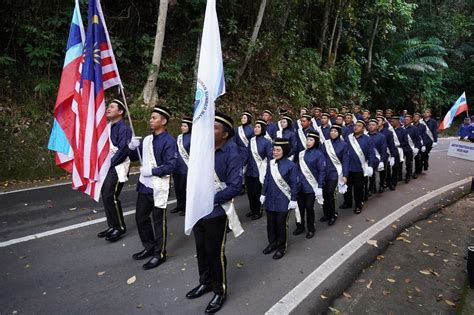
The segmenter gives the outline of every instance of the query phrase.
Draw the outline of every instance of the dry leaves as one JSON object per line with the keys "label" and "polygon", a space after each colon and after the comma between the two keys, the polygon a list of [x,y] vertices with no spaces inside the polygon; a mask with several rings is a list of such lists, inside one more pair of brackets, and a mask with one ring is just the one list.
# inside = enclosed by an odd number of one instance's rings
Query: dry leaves
{"label": "dry leaves", "polygon": [[105,273],[105,271],[100,271],[102,272],[98,272],[97,275],[98,276],[103,276]]}
{"label": "dry leaves", "polygon": [[411,243],[411,241],[401,236],[400,236],[395,239],[398,241],[402,241],[406,243]]}
{"label": "dry leaves", "polygon": [[236,266],[238,267],[236,268],[241,268],[245,265],[241,262],[237,262]]}
{"label": "dry leaves", "polygon": [[370,245],[375,246],[373,247],[378,247],[377,242],[377,240],[369,240],[366,242]]}
{"label": "dry leaves", "polygon": [[342,313],[337,309],[332,307],[329,307],[329,310],[333,312],[333,313],[338,315]]}
{"label": "dry leaves", "polygon": [[136,280],[136,276],[134,276],[130,277],[127,281],[128,286],[129,285],[133,284]]}
{"label": "dry leaves", "polygon": [[348,299],[352,299],[352,298],[351,294],[347,293],[348,292],[343,292],[343,296],[347,298]]}
{"label": "dry leaves", "polygon": [[382,255],[378,255],[376,259],[379,260],[383,260],[385,257]]}
{"label": "dry leaves", "polygon": [[456,307],[456,304],[453,302],[449,300],[445,300],[447,299],[443,300],[446,301],[444,302],[450,306],[455,307]]}
{"label": "dry leaves", "polygon": [[396,280],[391,278],[387,278],[386,280],[391,283],[395,283],[396,281]]}
{"label": "dry leaves", "polygon": [[385,291],[385,290],[381,293],[385,296],[386,296],[390,294],[392,292],[388,291]]}
{"label": "dry leaves", "polygon": [[322,295],[321,293],[320,298],[324,300],[328,299],[328,297],[323,294]]}
{"label": "dry leaves", "polygon": [[372,289],[371,284],[372,286],[372,280],[369,280],[371,281],[367,284],[366,288],[368,289]]}

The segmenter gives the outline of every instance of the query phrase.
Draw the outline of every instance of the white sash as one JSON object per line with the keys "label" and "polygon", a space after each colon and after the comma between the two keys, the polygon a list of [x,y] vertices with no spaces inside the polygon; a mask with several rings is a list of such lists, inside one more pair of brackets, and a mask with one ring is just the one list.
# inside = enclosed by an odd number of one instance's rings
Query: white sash
{"label": "white sash", "polygon": [[321,126],[318,126],[319,130],[318,131],[320,138],[321,141],[323,142],[329,139],[326,139]]}
{"label": "white sash", "polygon": [[272,141],[273,140],[269,134],[268,131],[267,131],[264,137],[270,141]]}
{"label": "white sash", "polygon": [[390,125],[388,126],[391,126],[391,130],[393,135],[394,142],[396,146],[399,153],[400,158],[400,162],[403,162],[404,160],[404,153],[402,148],[401,148],[399,139],[397,134],[396,133],[395,129]]}
{"label": "white sash", "polygon": [[188,166],[189,160],[189,155],[184,146],[183,139],[183,134],[179,134],[177,138],[177,143],[178,151],[181,157],[187,166]]}
{"label": "white sash", "polygon": [[[270,161],[270,166],[271,174],[277,186],[283,194],[287,197],[290,202],[291,200],[291,189],[287,182],[282,177],[280,172],[279,172],[277,163],[276,163],[275,159],[274,159]],[[301,224],[301,217],[300,212],[298,206],[296,206],[295,213],[296,221]]]}
{"label": "white sash", "polygon": [[279,130],[283,130],[281,123],[281,121],[280,119],[277,123],[278,129]]}
{"label": "white sash", "polygon": [[249,144],[249,141],[245,134],[245,132],[243,126],[239,126],[238,129],[238,133],[241,140],[244,144],[247,148]]}
{"label": "white sash", "polygon": [[368,176],[367,172],[368,164],[366,160],[365,156],[358,142],[353,133],[351,134],[350,134],[348,138],[350,143],[357,155],[360,161],[364,174],[365,178],[366,177]]}
{"label": "white sash", "polygon": [[407,136],[409,144],[409,145],[414,152],[415,147],[414,143],[409,133],[408,132],[407,130]]}
{"label": "white sash", "polygon": [[[118,178],[119,183],[124,183],[128,181],[128,175],[131,161],[130,160],[128,156],[127,156],[125,160],[120,164],[115,166],[115,168]],[[109,129],[109,135],[110,151],[112,152],[111,157],[112,158],[118,150],[118,148],[114,146],[111,139],[110,138],[111,133],[110,131],[111,125],[109,122],[107,126]]]}
{"label": "white sash", "polygon": [[[242,227],[238,216],[236,212],[234,203],[234,199],[233,199],[221,205],[225,212],[228,218],[229,222],[229,227],[233,232],[234,236],[237,237],[241,235],[244,231]],[[226,188],[226,184],[220,181],[220,179],[214,171],[214,183],[216,192],[222,191]]]}
{"label": "white sash", "polygon": [[311,120],[313,126],[317,131],[318,129],[316,128],[320,126],[318,125],[316,119],[313,117]]}
{"label": "white sash", "polygon": [[[301,151],[299,154],[299,162],[300,168],[303,174],[315,193],[319,186],[318,182],[309,168],[304,158],[306,150],[305,151]],[[324,199],[321,197],[317,199],[318,204],[322,205],[324,203]]]}
{"label": "white sash", "polygon": [[[161,177],[157,176],[145,177],[140,174],[139,180],[142,184],[149,188],[153,189],[154,206],[158,208],[166,208],[168,200],[170,184],[170,175],[166,175]],[[149,135],[143,139],[143,166],[146,167],[156,168],[157,166],[153,148],[153,135]]]}
{"label": "white sash", "polygon": [[250,146],[252,155],[255,162],[256,163],[259,175],[259,181],[263,184],[266,173],[267,167],[267,158],[262,159],[258,151],[256,137],[252,137],[250,141]]}
{"label": "white sash", "polygon": [[307,149],[306,148],[306,137],[302,129],[298,129],[298,134],[300,142],[301,141],[303,148]]}
{"label": "white sash", "polygon": [[297,122],[298,129],[302,129],[302,127],[300,119],[298,119]]}
{"label": "white sash", "polygon": [[428,126],[424,120],[425,119],[420,119],[420,123],[426,126],[426,132],[430,139],[434,142],[434,138],[433,134]]}
{"label": "white sash", "polygon": [[281,129],[279,129],[276,134],[276,137],[279,138],[283,138],[283,130]]}
{"label": "white sash", "polygon": [[344,183],[342,179],[343,177],[342,163],[341,162],[337,156],[331,140],[326,140],[325,142],[326,150],[331,161],[335,167],[337,171],[338,175],[338,183],[341,185],[345,184]]}
{"label": "white sash", "polygon": [[[378,170],[379,171],[383,171],[384,169],[383,161],[381,160],[381,156],[378,150],[374,147],[375,154],[377,158],[380,161],[378,162],[382,162],[382,166],[378,167],[377,171]],[[380,166],[380,163],[379,164]]]}

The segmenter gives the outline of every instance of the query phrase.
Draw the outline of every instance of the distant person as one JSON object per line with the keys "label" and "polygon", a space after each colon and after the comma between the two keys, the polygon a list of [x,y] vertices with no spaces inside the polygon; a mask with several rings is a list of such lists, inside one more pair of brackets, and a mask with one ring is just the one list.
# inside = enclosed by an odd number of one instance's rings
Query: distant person
{"label": "distant person", "polygon": [[272,121],[273,113],[271,110],[267,109],[265,110],[264,110],[261,116],[261,117],[267,124],[267,130],[266,135],[267,139],[271,140],[275,138],[277,130],[278,130],[278,125],[276,124]]}
{"label": "distant person", "polygon": [[108,229],[97,234],[99,238],[104,238],[108,241],[113,242],[117,241],[122,235],[126,233],[126,228],[121,203],[119,197],[124,184],[128,179],[129,168],[130,164],[128,145],[132,136],[132,132],[129,126],[124,122],[123,118],[125,114],[125,106],[122,101],[115,99],[108,106],[106,112],[106,116],[109,122],[110,130],[110,142],[111,164],[109,170],[102,186],[101,195],[107,220]]}
{"label": "distant person", "polygon": [[472,127],[471,120],[469,117],[465,117],[467,118],[464,118],[464,121],[459,128],[458,133],[459,140],[470,140],[470,135],[472,138],[471,132]]}
{"label": "distant person", "polygon": [[422,153],[421,159],[423,170],[427,171],[429,167],[429,154],[431,151],[431,149],[437,146],[438,136],[438,124],[435,119],[431,117],[432,115],[431,109],[426,109],[423,114],[423,119],[419,121],[427,126],[427,134],[431,140],[431,145],[426,143],[426,151]]}

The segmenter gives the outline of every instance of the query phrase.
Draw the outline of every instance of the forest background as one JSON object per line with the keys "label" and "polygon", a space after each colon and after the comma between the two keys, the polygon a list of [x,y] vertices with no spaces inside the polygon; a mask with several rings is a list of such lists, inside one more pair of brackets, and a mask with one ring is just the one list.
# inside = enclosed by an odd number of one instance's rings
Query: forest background
{"label": "forest background", "polygon": [[[474,91],[474,15],[474,1],[439,0],[406,1],[396,0],[216,0],[222,44],[227,94],[218,101],[218,108],[237,117],[240,110],[250,110],[256,114],[267,108],[275,110],[283,106],[296,114],[300,107],[334,107],[360,105],[371,110],[391,108],[411,112],[432,108],[435,117],[441,118],[463,91],[470,97]],[[74,0],[4,0],[0,9],[0,146],[0,182],[6,186],[10,180],[39,179],[64,175],[54,164],[54,155],[46,149],[53,118],[53,108],[62,67]],[[201,33],[206,0],[127,0],[121,1],[103,0],[102,5],[137,134],[147,134],[146,124],[150,108],[156,104],[165,105],[173,111],[175,119],[171,126],[172,133],[177,133],[177,118],[192,114]],[[84,25],[87,25],[87,1],[80,0]],[[107,96],[114,97],[117,92],[113,87]]]}

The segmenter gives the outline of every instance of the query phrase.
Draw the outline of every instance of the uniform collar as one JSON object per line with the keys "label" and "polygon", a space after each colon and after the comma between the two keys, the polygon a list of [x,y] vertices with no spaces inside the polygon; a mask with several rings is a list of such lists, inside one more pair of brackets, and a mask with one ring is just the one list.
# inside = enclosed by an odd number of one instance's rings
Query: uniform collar
{"label": "uniform collar", "polygon": [[215,151],[221,151],[225,152],[229,150],[230,144],[230,142],[233,140],[228,139],[220,148]]}

